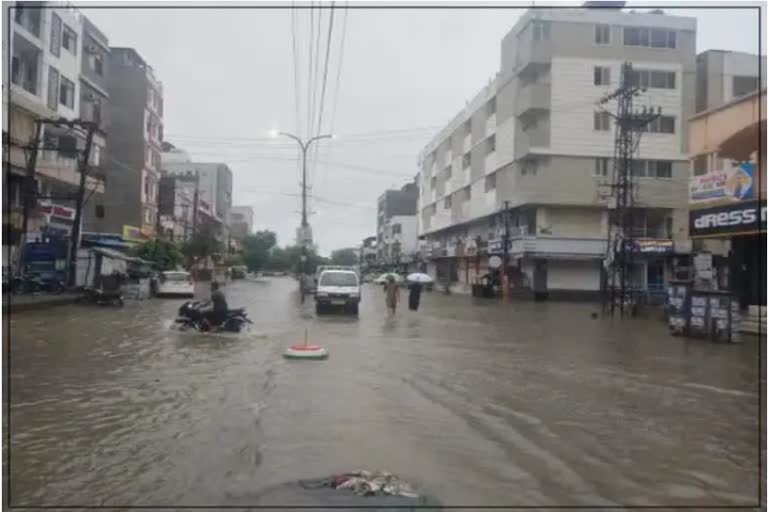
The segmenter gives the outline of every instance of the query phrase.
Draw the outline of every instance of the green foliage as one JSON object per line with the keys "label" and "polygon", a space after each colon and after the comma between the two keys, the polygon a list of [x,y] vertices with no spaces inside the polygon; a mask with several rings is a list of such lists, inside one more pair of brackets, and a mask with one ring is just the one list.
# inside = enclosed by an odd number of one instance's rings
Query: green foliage
{"label": "green foliage", "polygon": [[331,264],[338,265],[344,265],[351,266],[359,264],[359,253],[357,249],[353,248],[344,248],[333,251],[330,258]]}
{"label": "green foliage", "polygon": [[223,245],[216,238],[211,227],[206,226],[203,226],[186,242],[182,245],[181,252],[187,259],[189,264],[193,261],[206,258],[221,253]]}
{"label": "green foliage", "polygon": [[250,271],[257,271],[265,267],[269,260],[271,249],[275,246],[277,241],[275,233],[267,230],[263,230],[247,236],[242,241],[242,253],[243,261]]}
{"label": "green foliage", "polygon": [[134,254],[138,257],[145,260],[153,262],[159,270],[163,271],[168,270],[173,270],[183,263],[183,256],[176,245],[170,241],[159,239],[155,239],[143,243],[134,249]]}

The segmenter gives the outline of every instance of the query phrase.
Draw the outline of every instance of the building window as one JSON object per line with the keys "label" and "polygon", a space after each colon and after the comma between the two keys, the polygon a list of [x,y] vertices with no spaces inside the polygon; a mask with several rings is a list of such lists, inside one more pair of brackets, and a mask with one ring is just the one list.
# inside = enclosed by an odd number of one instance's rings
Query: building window
{"label": "building window", "polygon": [[496,140],[495,135],[490,135],[486,140],[486,154],[488,154],[492,153],[496,151]]}
{"label": "building window", "polygon": [[92,54],[89,58],[90,67],[92,71],[98,75],[103,77],[103,59],[102,55],[98,54]]}
{"label": "building window", "polygon": [[638,159],[632,161],[631,171],[632,177],[646,178],[670,179],[672,176],[672,162],[670,161],[648,160]]}
{"label": "building window", "polygon": [[673,228],[673,218],[671,217],[665,217],[665,234],[666,238],[672,238],[674,233]]}
{"label": "building window", "polygon": [[43,9],[34,7],[26,8],[19,6],[14,6],[15,11],[14,16],[15,22],[21,25],[31,33],[37,37],[40,37],[41,15]]}
{"label": "building window", "polygon": [[486,109],[487,117],[489,117],[493,116],[496,112],[496,97],[493,97],[488,101],[486,105]]}
{"label": "building window", "polygon": [[436,187],[436,184],[437,180],[435,176],[434,175],[431,179],[431,184],[430,182],[431,188],[433,191]]}
{"label": "building window", "polygon": [[610,160],[609,158],[596,158],[595,161],[594,175],[601,177],[607,177],[609,172]]}
{"label": "building window", "polygon": [[401,224],[393,224],[392,227],[392,234],[401,234],[402,231]]}
{"label": "building window", "polygon": [[74,108],[75,84],[66,78],[62,76],[60,78],[60,89],[59,100],[60,104],[64,105],[72,110]]}
{"label": "building window", "polygon": [[444,209],[450,209],[452,206],[452,197],[453,196],[449,195],[445,197],[444,202]]}
{"label": "building window", "polygon": [[658,116],[651,121],[647,126],[647,131],[652,133],[675,134],[675,116]]}
{"label": "building window", "polygon": [[496,189],[496,173],[486,176],[485,181],[485,192],[488,192]]}
{"label": "building window", "polygon": [[464,130],[465,137],[470,135],[471,133],[471,119],[467,119],[463,124],[463,132]]}
{"label": "building window", "polygon": [[597,24],[595,27],[595,43],[598,44],[605,45],[610,44],[610,26],[605,24]]}
{"label": "building window", "polygon": [[693,175],[698,176],[704,175],[708,172],[707,165],[708,155],[699,155],[693,158]]}
{"label": "building window", "polygon": [[471,198],[471,186],[468,186],[464,188],[464,199],[465,201],[469,201]]}
{"label": "building window", "polygon": [[57,57],[61,56],[60,55],[61,42],[62,30],[62,22],[60,17],[56,13],[52,13],[51,29],[50,44],[50,52]]}
{"label": "building window", "polygon": [[49,67],[48,80],[48,93],[47,104],[50,109],[56,111],[58,107],[60,90],[59,92],[59,74],[57,70],[53,67]]}
{"label": "building window", "polygon": [[676,48],[676,32],[671,30],[661,29],[655,29],[636,27],[625,27],[623,33],[625,46],[636,46],[658,48],[668,48],[672,49]]}
{"label": "building window", "polygon": [[37,51],[13,55],[11,65],[11,77],[12,83],[20,86],[28,92],[34,95],[38,95],[38,81],[39,65],[41,58],[41,53]]}
{"label": "building window", "polygon": [[610,114],[606,112],[594,112],[594,130],[601,131],[606,131],[610,130]]}
{"label": "building window", "polygon": [[541,41],[550,39],[550,22],[542,20],[534,20],[532,23],[532,37],[534,41]]}
{"label": "building window", "polygon": [[675,89],[676,83],[675,72],[671,71],[649,70],[633,70],[627,78],[628,85],[646,88]]}
{"label": "building window", "polygon": [[758,77],[752,76],[733,76],[732,82],[733,88],[733,98],[743,96],[758,89],[759,81]]}
{"label": "building window", "polygon": [[77,34],[72,29],[65,25],[64,24],[63,29],[62,46],[69,51],[72,55],[77,55]]}
{"label": "building window", "polygon": [[537,175],[537,163],[532,160],[526,160],[521,163],[520,167],[520,171],[521,175]]}
{"label": "building window", "polygon": [[595,66],[594,69],[594,85],[601,86],[605,86],[610,85],[610,67]]}
{"label": "building window", "polygon": [[471,156],[469,152],[465,153],[462,157],[462,168],[467,170],[470,166],[471,160]]}
{"label": "building window", "polygon": [[452,175],[452,167],[453,166],[449,165],[444,169],[446,179],[450,179]]}

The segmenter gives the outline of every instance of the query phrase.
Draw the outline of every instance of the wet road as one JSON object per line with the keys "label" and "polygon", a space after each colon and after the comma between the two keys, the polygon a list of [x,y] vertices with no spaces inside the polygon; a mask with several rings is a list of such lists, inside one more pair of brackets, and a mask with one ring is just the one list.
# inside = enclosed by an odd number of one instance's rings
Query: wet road
{"label": "wet road", "polygon": [[[403,309],[388,319],[379,287],[367,285],[359,319],[337,316],[315,317],[311,301],[300,308],[292,278],[239,281],[226,288],[231,307],[244,305],[256,324],[255,331],[241,338],[180,333],[167,329],[181,301],[156,299],[117,310],[73,305],[14,315],[11,320],[11,498],[16,505],[204,505],[253,503],[261,490],[284,481],[362,467],[393,471],[419,484],[448,505],[716,505],[754,504],[758,482],[758,357],[756,344],[720,345],[669,337],[662,321],[637,320],[617,322],[590,319],[593,304],[499,303],[435,293],[425,294],[418,314]],[[286,345],[302,338],[304,327],[332,353],[327,362],[287,361],[280,356]]]}

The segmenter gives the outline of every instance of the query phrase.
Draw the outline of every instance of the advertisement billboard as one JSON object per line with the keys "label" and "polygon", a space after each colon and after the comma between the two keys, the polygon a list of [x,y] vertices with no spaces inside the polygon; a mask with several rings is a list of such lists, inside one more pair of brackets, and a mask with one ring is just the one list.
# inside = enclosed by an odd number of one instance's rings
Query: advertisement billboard
{"label": "advertisement billboard", "polygon": [[708,172],[702,175],[692,177],[689,184],[689,197],[691,203],[701,203],[713,201],[722,202],[735,202],[752,200],[757,198],[757,183],[755,177],[755,162],[741,162],[728,169]]}

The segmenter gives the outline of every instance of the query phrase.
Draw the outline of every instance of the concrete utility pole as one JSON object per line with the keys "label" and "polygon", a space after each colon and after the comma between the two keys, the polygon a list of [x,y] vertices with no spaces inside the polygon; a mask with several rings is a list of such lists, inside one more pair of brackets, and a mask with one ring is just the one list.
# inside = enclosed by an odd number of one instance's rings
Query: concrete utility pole
{"label": "concrete utility pole", "polygon": [[273,130],[272,135],[276,136],[280,135],[288,137],[296,141],[299,145],[302,155],[302,174],[301,187],[302,191],[301,230],[302,239],[300,240],[302,252],[301,259],[301,272],[302,276],[301,283],[301,300],[304,301],[305,291],[305,285],[304,281],[307,273],[307,264],[308,256],[306,234],[308,226],[307,203],[307,153],[311,144],[317,140],[334,138],[333,134],[326,134],[314,136],[305,142],[299,137],[293,134],[285,132],[274,132]]}
{"label": "concrete utility pole", "polygon": [[604,266],[608,274],[607,282],[603,292],[603,309],[606,301],[610,299],[610,311],[613,316],[618,300],[620,313],[623,317],[625,304],[633,310],[635,292],[632,280],[632,272],[636,248],[634,228],[634,208],[633,155],[637,150],[642,133],[650,123],[661,116],[661,108],[645,107],[640,110],[633,107],[633,99],[646,91],[639,83],[639,76],[635,74],[630,63],[625,62],[622,66],[620,87],[600,100],[600,106],[612,100],[617,100],[616,115],[604,109],[598,111],[610,116],[616,123],[614,153],[614,164],[612,181],[608,186],[611,190],[609,197],[609,222],[606,255]]}
{"label": "concrete utility pole", "polygon": [[21,276],[23,272],[24,262],[24,251],[28,238],[28,222],[30,213],[36,198],[36,193],[34,184],[37,158],[42,132],[43,120],[35,119],[34,137],[29,148],[30,152],[27,157],[27,162],[25,178],[23,188],[23,195],[22,228],[19,243],[19,249],[18,262],[16,270],[16,275]]}
{"label": "concrete utility pole", "polygon": [[90,157],[93,142],[93,138],[98,125],[92,122],[79,122],[78,124],[87,129],[85,145],[83,152],[79,160],[79,166],[80,180],[78,190],[76,197],[76,206],[71,236],[69,259],[68,284],[73,287],[76,283],[77,256],[80,244],[82,217],[82,212],[84,204],[86,184]]}

